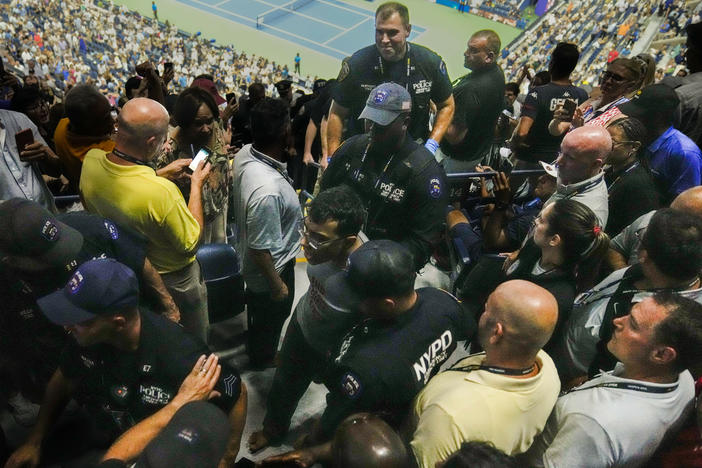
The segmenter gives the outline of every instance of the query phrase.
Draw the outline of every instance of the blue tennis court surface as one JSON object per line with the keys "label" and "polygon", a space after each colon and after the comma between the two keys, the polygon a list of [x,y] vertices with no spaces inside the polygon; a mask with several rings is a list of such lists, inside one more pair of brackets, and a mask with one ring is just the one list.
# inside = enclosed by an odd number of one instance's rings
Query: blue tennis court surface
{"label": "blue tennis court surface", "polygon": [[[272,0],[176,0],[182,3],[230,20],[259,30],[339,59],[349,56],[357,50],[372,43],[374,39],[374,12],[339,0],[305,0],[293,2],[283,2]],[[413,24],[410,39],[414,39],[426,30]]]}

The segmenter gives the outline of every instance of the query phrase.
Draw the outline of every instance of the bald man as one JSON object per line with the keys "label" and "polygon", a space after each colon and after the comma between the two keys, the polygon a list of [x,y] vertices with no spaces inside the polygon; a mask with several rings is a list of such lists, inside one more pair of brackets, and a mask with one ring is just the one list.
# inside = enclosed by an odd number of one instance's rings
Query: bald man
{"label": "bald man", "polygon": [[[654,210],[641,216],[624,229],[615,237],[611,241],[607,257],[607,262],[611,272],[634,265],[639,263],[638,251],[641,244],[641,238],[656,211]],[[673,201],[670,206],[671,209],[702,219],[702,186],[697,186],[686,190],[679,194]]]}
{"label": "bald man", "polygon": [[188,331],[206,342],[208,329],[207,300],[206,291],[195,256],[203,230],[202,187],[210,171],[210,165],[201,163],[190,176],[191,184],[189,201],[187,206],[179,189],[172,181],[187,176],[187,169],[190,159],[180,159],[157,171],[152,168],[151,161],[161,150],[167,136],[169,116],[165,108],[154,100],[136,97],[127,103],[119,116],[115,147],[111,153],[98,149],[90,150],[86,156],[80,181],[80,191],[87,210],[132,228],[146,237],[148,258],[159,273],[181,313],[181,322]]}
{"label": "bald man", "polygon": [[305,466],[310,466],[315,462],[321,462],[326,463],[335,468],[404,468],[411,465],[408,452],[403,441],[394,429],[379,417],[370,413],[357,413],[348,417],[340,424],[335,433],[333,440],[324,444],[266,458],[262,463],[263,466],[280,466],[284,465]]}
{"label": "bald man", "polygon": [[495,447],[511,455],[526,451],[545,424],[560,391],[560,382],[553,361],[541,348],[549,340],[557,321],[557,304],[555,298],[543,288],[527,281],[516,280],[503,283],[489,297],[479,323],[478,336],[484,352],[467,357],[433,378],[416,398],[413,416],[415,430],[411,444],[418,465],[423,468],[432,468],[458,450],[465,441],[478,440],[492,443]]}
{"label": "bald man", "polygon": [[[608,131],[602,127],[590,126],[582,126],[568,133],[561,142],[560,151],[556,163],[557,179],[557,189],[547,203],[561,199],[573,199],[589,207],[597,216],[602,226],[606,226],[608,215],[608,193],[602,170],[603,162],[612,150],[612,141]],[[547,172],[551,172],[551,167],[547,167]]]}

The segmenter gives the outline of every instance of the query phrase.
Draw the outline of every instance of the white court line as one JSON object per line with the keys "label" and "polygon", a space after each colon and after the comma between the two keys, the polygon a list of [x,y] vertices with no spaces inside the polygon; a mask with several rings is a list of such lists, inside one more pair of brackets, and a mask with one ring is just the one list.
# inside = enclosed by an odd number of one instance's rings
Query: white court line
{"label": "white court line", "polygon": [[[264,24],[265,27],[274,29],[286,35],[292,36],[301,40],[312,43],[323,48],[339,53],[345,56],[349,53],[335,48],[301,36],[271,25]],[[186,0],[191,2],[200,4],[214,10],[218,10],[224,13],[232,15],[245,20],[254,24],[254,28],[263,32],[260,28],[255,28],[256,20],[249,17],[237,14],[221,8],[210,5],[200,0]],[[279,39],[281,37],[270,34],[270,35]]]}
{"label": "white court line", "polygon": [[[316,22],[330,26],[343,31],[344,28],[336,24],[325,21],[319,18],[314,17],[301,13],[297,11],[286,8],[282,8],[284,10],[291,14],[306,18]],[[281,9],[281,8],[275,8],[278,5],[272,4],[263,0],[254,0],[260,3],[270,6],[274,8],[266,12],[263,13],[265,14],[275,10]]]}
{"label": "white court line", "polygon": [[217,3],[212,6],[219,7],[221,5],[226,3],[230,1],[231,0],[224,0],[222,1]]}
{"label": "white court line", "polygon": [[[365,15],[357,10],[356,10],[334,3],[323,0],[316,0],[316,2],[325,4],[354,13],[360,16]],[[367,11],[368,17],[373,18],[374,14],[374,12],[370,10],[366,10],[360,7],[357,7]]]}
{"label": "white court line", "polygon": [[321,44],[325,45],[343,35],[346,34],[361,25],[367,21],[372,18],[364,18],[364,19],[353,26],[343,31],[332,37],[323,43]]}

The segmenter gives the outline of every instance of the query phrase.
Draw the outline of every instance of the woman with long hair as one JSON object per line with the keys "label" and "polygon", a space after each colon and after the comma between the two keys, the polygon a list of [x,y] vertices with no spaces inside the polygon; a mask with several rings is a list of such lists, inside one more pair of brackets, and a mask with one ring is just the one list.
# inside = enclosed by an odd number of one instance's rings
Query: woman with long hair
{"label": "woman with long hair", "polygon": [[472,282],[470,275],[468,287],[459,292],[459,296],[467,302],[477,307],[483,304],[491,292],[502,282],[517,279],[527,280],[541,286],[553,294],[558,304],[558,321],[551,339],[544,348],[547,352],[555,342],[570,314],[577,292],[581,291],[593,284],[601,262],[607,251],[609,244],[609,238],[591,209],[579,202],[568,199],[561,199],[545,206],[534,221],[531,234],[516,259],[505,272],[501,274],[496,284],[486,284],[486,279],[491,275],[481,275]]}

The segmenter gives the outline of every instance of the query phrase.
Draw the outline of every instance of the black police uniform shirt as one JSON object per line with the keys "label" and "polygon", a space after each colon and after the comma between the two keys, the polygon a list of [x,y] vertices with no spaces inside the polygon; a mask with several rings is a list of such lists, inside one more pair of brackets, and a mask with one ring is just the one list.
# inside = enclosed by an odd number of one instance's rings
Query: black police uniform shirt
{"label": "black police uniform shirt", "polygon": [[348,415],[361,411],[385,411],[391,423],[398,423],[404,418],[413,399],[455,350],[458,341],[471,339],[476,331],[476,324],[473,317],[456,298],[444,291],[434,288],[417,289],[417,301],[413,308],[391,322],[384,322],[374,319],[366,319],[354,327],[343,339],[332,370],[324,381],[330,390],[327,396],[327,406],[321,418],[321,431],[330,437],[337,425]]}
{"label": "black police uniform shirt", "polygon": [[452,88],[445,64],[440,56],[425,47],[408,42],[408,51],[400,61],[390,62],[382,59],[375,45],[368,46],[355,52],[352,56],[344,59],[338,78],[337,85],[332,94],[335,102],[350,110],[346,133],[347,137],[364,132],[363,121],[359,121],[358,117],[363,109],[370,92],[379,85],[386,82],[394,82],[406,88],[412,97],[412,108],[409,134],[415,139],[425,140],[429,134],[428,126],[429,118],[429,102],[442,103],[452,95]]}
{"label": "black police uniform shirt", "polygon": [[[171,401],[201,355],[209,355],[210,351],[205,344],[189,334],[179,325],[162,316],[146,311],[141,311],[141,330],[138,349],[132,353],[104,344],[86,347],[81,347],[72,339],[61,356],[60,369],[66,378],[77,381],[79,385],[75,398],[88,409],[92,416],[115,436],[156,412]],[[237,371],[224,362],[219,362],[223,369],[215,388],[222,396],[210,400],[224,410],[229,411],[238,399],[241,391],[241,380]]]}
{"label": "black police uniform shirt", "polygon": [[461,78],[455,85],[453,91],[455,102],[454,123],[464,125],[468,130],[464,139],[456,144],[451,144],[444,138],[441,143],[442,152],[453,159],[465,161],[470,161],[479,159],[487,153],[493,141],[497,120],[504,107],[504,94],[505,82],[503,70],[498,65],[494,64],[482,69],[477,70]]}
{"label": "black police uniform shirt", "polygon": [[114,258],[131,268],[140,277],[143,270],[146,252],[146,244],[143,238],[135,232],[117,225],[108,219],[85,213],[58,214],[57,219],[80,232],[83,236],[84,242],[78,254],[63,267],[39,273],[23,273],[12,269],[5,265],[0,266],[0,296],[3,302],[2,311],[0,315],[0,352],[6,356],[12,356],[14,360],[24,363],[40,376],[40,381],[45,385],[58,364],[58,357],[67,340],[67,336],[63,328],[52,324],[43,314],[36,303],[36,299],[63,287],[77,266],[89,260],[99,258]]}
{"label": "black police uniform shirt", "polygon": [[531,162],[544,161],[549,163],[556,159],[563,136],[552,136],[548,130],[548,126],[553,117],[555,109],[560,106],[568,99],[577,101],[578,105],[588,99],[588,93],[581,88],[571,85],[559,85],[551,83],[533,88],[527,95],[521,111],[521,116],[535,119],[525,141],[529,148],[517,152],[517,158]]}
{"label": "black police uniform shirt", "polygon": [[[363,230],[370,239],[389,239],[402,243],[413,253],[417,269],[425,265],[429,257],[433,244],[437,242],[444,227],[444,215],[448,201],[446,177],[444,171],[430,152],[407,136],[398,150],[390,154],[376,152],[372,147],[368,148],[370,136],[365,134],[355,136],[345,141],[336,151],[328,168],[324,172],[320,186],[322,190],[344,184],[350,186],[362,199],[367,210],[367,216]],[[366,147],[368,152],[363,162]]]}

